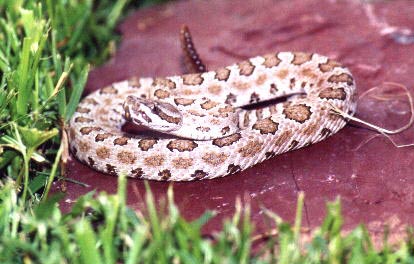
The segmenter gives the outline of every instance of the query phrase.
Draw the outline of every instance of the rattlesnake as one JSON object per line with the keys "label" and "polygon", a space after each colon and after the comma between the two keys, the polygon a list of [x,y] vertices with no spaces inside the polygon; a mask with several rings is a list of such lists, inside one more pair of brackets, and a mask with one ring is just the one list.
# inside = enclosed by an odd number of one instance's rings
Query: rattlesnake
{"label": "rattlesnake", "polygon": [[[161,78],[134,78],[127,81],[118,82],[91,93],[82,100],[69,123],[68,131],[71,151],[80,161],[101,172],[116,175],[123,173],[131,177],[155,180],[186,181],[198,179],[210,179],[235,173],[276,155],[318,142],[335,133],[345,125],[347,120],[333,111],[333,107],[351,115],[355,112],[355,82],[349,70],[327,57],[316,54],[293,52],[279,52],[271,54],[255,57],[239,63],[213,71]],[[167,134],[152,135],[146,131],[136,134],[127,133],[120,130],[126,121],[147,122],[146,126],[157,125],[157,119],[174,125],[170,127],[157,127]],[[257,109],[242,109],[243,106],[294,94],[286,102],[269,104]],[[185,124],[184,134],[172,135],[168,134]],[[146,118],[141,121],[131,115],[142,115]],[[202,139],[191,139],[195,135],[207,135]],[[159,103],[163,107],[157,107],[151,102]],[[208,131],[215,131],[212,137]],[[177,118],[172,115],[171,111],[177,114]],[[145,111],[146,102],[149,108]]]}

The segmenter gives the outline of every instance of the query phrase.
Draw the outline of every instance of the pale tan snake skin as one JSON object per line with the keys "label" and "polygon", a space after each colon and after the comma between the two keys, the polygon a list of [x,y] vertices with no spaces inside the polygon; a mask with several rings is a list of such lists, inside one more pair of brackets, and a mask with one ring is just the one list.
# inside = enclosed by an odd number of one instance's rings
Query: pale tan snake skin
{"label": "pale tan snake skin", "polygon": [[[318,142],[335,133],[345,125],[347,120],[332,111],[333,106],[353,116],[356,108],[354,79],[348,69],[336,62],[318,54],[286,52],[280,52],[253,58],[215,71],[156,79],[144,78],[115,83],[90,94],[82,100],[69,124],[69,138],[71,151],[79,160],[96,170],[113,175],[124,173],[130,177],[155,180],[184,181],[199,179],[210,179],[227,175],[243,170],[276,155]],[[184,133],[194,131],[208,134],[210,129],[220,129],[222,136],[215,135],[212,139],[202,140],[186,139],[171,135],[162,137],[145,133],[141,135],[123,132],[121,128],[125,122],[123,104],[128,95],[169,103],[174,107],[181,109],[187,114],[195,116],[194,120],[187,123]],[[295,96],[284,103],[272,104],[253,110],[241,110],[240,106],[298,93],[305,93],[305,96]],[[209,122],[196,119],[214,107],[213,115],[217,119]],[[163,121],[180,123],[162,111],[154,112],[154,116],[161,113]],[[226,127],[237,125],[236,130]]]}

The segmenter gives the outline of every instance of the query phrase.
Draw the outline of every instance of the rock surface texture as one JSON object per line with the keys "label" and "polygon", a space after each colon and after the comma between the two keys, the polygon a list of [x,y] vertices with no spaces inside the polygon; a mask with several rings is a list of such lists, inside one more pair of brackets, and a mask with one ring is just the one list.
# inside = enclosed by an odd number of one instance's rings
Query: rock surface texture
{"label": "rock surface texture", "polygon": [[[105,85],[134,76],[163,76],[183,73],[178,33],[181,25],[186,24],[190,27],[196,46],[208,69],[214,69],[257,55],[278,51],[294,51],[315,52],[329,56],[350,68],[356,80],[359,94],[373,87],[380,87],[358,101],[357,117],[386,128],[395,129],[407,123],[410,117],[409,105],[402,90],[394,89],[392,93],[383,93],[392,86],[383,83],[392,82],[407,86],[414,95],[414,1],[402,0],[367,3],[362,1],[295,0],[291,1],[251,0],[215,1],[181,1],[138,11],[129,16],[119,27],[123,38],[114,57],[105,65],[94,70],[90,75],[86,91],[88,93]],[[236,196],[252,204],[252,219],[256,225],[256,232],[262,232],[268,225],[262,209],[267,207],[289,221],[294,218],[298,191],[305,192],[304,226],[311,228],[320,224],[325,214],[325,203],[341,196],[345,225],[349,229],[361,222],[365,223],[373,234],[381,234],[384,223],[388,223],[396,235],[404,233],[404,224],[414,224],[414,147],[396,148],[383,136],[365,142],[377,134],[358,125],[347,125],[342,131],[320,143],[275,157],[238,174],[215,180],[173,184],[175,200],[184,216],[190,219],[198,217],[207,209],[216,210],[218,214],[206,227],[206,233],[219,229],[223,218],[231,216],[234,211]],[[86,183],[90,188],[67,182],[67,200],[61,205],[67,208],[78,196],[94,189],[115,193],[117,178],[96,172],[72,158],[68,167],[68,177]],[[130,180],[128,184],[128,205],[137,209],[143,207],[144,181]],[[165,196],[169,183],[149,182],[158,200]],[[399,143],[412,143],[414,128],[394,138]]]}

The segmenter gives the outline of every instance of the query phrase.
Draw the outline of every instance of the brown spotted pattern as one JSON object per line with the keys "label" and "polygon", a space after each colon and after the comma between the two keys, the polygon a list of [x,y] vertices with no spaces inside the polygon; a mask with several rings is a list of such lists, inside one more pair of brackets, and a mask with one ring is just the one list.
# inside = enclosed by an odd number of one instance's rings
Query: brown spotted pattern
{"label": "brown spotted pattern", "polygon": [[152,148],[153,148],[155,144],[156,144],[158,140],[156,139],[140,139],[138,143],[138,147],[143,151],[147,151]]}
{"label": "brown spotted pattern", "polygon": [[214,139],[212,142],[212,144],[221,148],[222,147],[229,146],[233,144],[239,140],[240,140],[241,136],[241,134],[239,133],[238,133],[225,137],[217,139]]}
{"label": "brown spotted pattern", "polygon": [[176,87],[176,83],[171,80],[163,78],[156,78],[153,83],[153,86],[159,86],[164,87],[170,89],[175,89]]}
{"label": "brown spotted pattern", "polygon": [[177,105],[181,105],[186,106],[190,105],[194,103],[195,99],[183,98],[176,98],[175,97],[174,102]]}
{"label": "brown spotted pattern", "polygon": [[276,74],[276,76],[280,79],[285,79],[289,74],[289,70],[287,69],[280,69]]}
{"label": "brown spotted pattern", "polygon": [[175,139],[177,140],[172,140],[167,144],[167,148],[171,151],[178,150],[176,151],[182,152],[189,151],[193,151],[198,145],[195,141],[191,140],[179,139]]}
{"label": "brown spotted pattern", "polygon": [[221,164],[225,162],[229,155],[224,153],[214,152],[207,152],[202,158],[204,162],[210,165],[214,166],[218,166]]}
{"label": "brown spotted pattern", "polygon": [[100,104],[93,98],[85,98],[83,101],[84,103],[93,105],[95,106]]}
{"label": "brown spotted pattern", "polygon": [[200,105],[202,109],[209,110],[213,108],[218,105],[218,103],[211,100],[206,100],[205,102]]}
{"label": "brown spotted pattern", "polygon": [[331,130],[327,128],[323,128],[320,133],[320,135],[324,138],[329,137],[332,132]]}
{"label": "brown spotted pattern", "polygon": [[332,71],[335,67],[340,67],[341,65],[337,62],[330,59],[328,59],[326,63],[320,63],[319,66],[320,71],[325,73],[326,72]]}
{"label": "brown spotted pattern", "polygon": [[260,85],[264,84],[267,79],[267,76],[264,74],[262,74],[258,76],[255,83],[258,85]]}
{"label": "brown spotted pattern", "polygon": [[91,110],[88,108],[81,107],[77,107],[76,112],[81,113],[89,113]]}
{"label": "brown spotted pattern", "polygon": [[296,121],[300,123],[304,123],[306,121],[310,119],[312,112],[310,111],[310,107],[304,104],[301,104],[295,105],[290,104],[284,108],[283,113],[288,119]]}
{"label": "brown spotted pattern", "polygon": [[88,118],[80,116],[78,118],[77,116],[74,120],[74,122],[81,123],[92,123],[93,121],[93,119]]}
{"label": "brown spotted pattern", "polygon": [[221,68],[215,71],[215,78],[220,81],[227,81],[230,75],[230,70],[226,68]]}
{"label": "brown spotted pattern", "polygon": [[170,170],[166,169],[161,171],[158,173],[158,175],[162,180],[167,180],[171,177],[171,173]]}
{"label": "brown spotted pattern", "polygon": [[329,87],[324,89],[319,93],[319,97],[323,99],[330,99],[345,100],[346,98],[346,93],[344,88],[335,88]]}
{"label": "brown spotted pattern", "polygon": [[290,149],[288,150],[292,150],[296,148],[299,143],[297,140],[292,140],[291,143],[290,143],[288,148]]}
{"label": "brown spotted pattern", "polygon": [[278,123],[275,122],[271,120],[270,116],[269,118],[262,119],[257,121],[253,126],[252,128],[259,131],[262,134],[274,134],[277,132],[278,128]]}
{"label": "brown spotted pattern", "polygon": [[106,159],[110,157],[111,150],[107,147],[103,146],[98,148],[97,147],[96,154],[100,159]]}
{"label": "brown spotted pattern", "polygon": [[109,174],[113,175],[117,175],[116,171],[116,167],[115,166],[110,164],[106,164],[106,172]]}
{"label": "brown spotted pattern", "polygon": [[130,164],[134,164],[136,157],[132,152],[128,151],[120,151],[117,155],[118,161],[122,162],[120,163]]}
{"label": "brown spotted pattern", "polygon": [[292,64],[297,65],[301,65],[309,61],[311,61],[312,57],[312,54],[308,53],[304,53],[298,52],[296,53],[294,53],[294,57],[292,61]]}
{"label": "brown spotted pattern", "polygon": [[[280,52],[250,59],[212,72],[203,73],[198,70],[186,75],[162,78],[133,78],[124,83],[107,86],[89,95],[81,101],[69,123],[68,134],[71,151],[78,159],[94,169],[113,175],[124,173],[134,178],[174,181],[213,178],[236,173],[263,160],[271,158],[282,153],[310,145],[331,136],[346,124],[346,119],[330,110],[333,106],[351,114],[355,113],[355,83],[351,73],[337,62],[317,54]],[[128,96],[161,102],[150,111],[139,109],[137,103],[125,101]],[[131,120],[132,111],[140,111],[144,113],[149,125],[141,126],[137,120]],[[161,119],[176,125],[170,129],[164,122],[153,128],[150,123],[157,122]],[[196,51],[187,35],[185,43],[192,46],[185,49],[188,54]],[[130,132],[130,125],[123,127],[127,120],[138,125]],[[197,133],[208,136],[199,140],[193,139]],[[195,57],[191,62],[197,66],[200,59]]]}
{"label": "brown spotted pattern", "polygon": [[136,168],[132,170],[131,171],[132,177],[137,178],[141,178],[144,174],[144,172],[142,168]]}
{"label": "brown spotted pattern", "polygon": [[118,90],[112,86],[109,86],[102,88],[100,91],[101,94],[106,94],[113,95],[118,93]]}
{"label": "brown spotted pattern", "polygon": [[210,131],[212,129],[210,127],[200,126],[195,128],[197,129],[195,130],[202,132],[206,132],[206,133]]}
{"label": "brown spotted pattern", "polygon": [[222,86],[217,84],[214,84],[210,86],[209,85],[208,90],[209,92],[214,95],[218,95],[220,94],[222,90]]}
{"label": "brown spotted pattern", "polygon": [[187,169],[192,166],[193,166],[194,163],[192,158],[184,158],[180,157],[172,160],[172,163],[175,168],[182,169]]}
{"label": "brown spotted pattern", "polygon": [[265,158],[268,159],[275,157],[277,154],[277,153],[273,151],[270,151],[265,153]]}
{"label": "brown spotted pattern", "polygon": [[95,142],[99,142],[104,141],[104,140],[113,136],[111,133],[100,133],[102,134],[97,134],[95,137]]}
{"label": "brown spotted pattern", "polygon": [[126,137],[118,137],[120,138],[115,138],[113,142],[115,146],[116,145],[123,146],[128,144],[128,138]]}
{"label": "brown spotted pattern", "polygon": [[88,162],[89,166],[93,167],[95,163],[94,159],[90,157],[88,157]]}
{"label": "brown spotted pattern", "polygon": [[80,141],[78,146],[78,150],[81,152],[88,152],[91,148],[91,144],[90,146],[89,142],[85,141]]}
{"label": "brown spotted pattern", "polygon": [[228,133],[230,131],[230,127],[228,126],[225,127],[221,129],[221,133],[224,135]]}
{"label": "brown spotted pattern", "polygon": [[230,164],[227,169],[227,173],[229,174],[233,174],[238,172],[241,171],[241,167],[238,165]]}
{"label": "brown spotted pattern", "polygon": [[239,74],[245,76],[249,76],[253,74],[255,67],[250,61],[244,61],[237,64],[239,68]]}
{"label": "brown spotted pattern", "polygon": [[183,83],[186,85],[193,85],[193,86],[197,85],[201,85],[203,83],[204,79],[201,74],[197,73],[193,74],[187,74],[182,76],[183,80]]}
{"label": "brown spotted pattern", "polygon": [[223,117],[227,117],[228,115],[226,114],[231,113],[232,113],[236,110],[234,108],[229,105],[226,105],[226,106],[219,108],[218,111],[219,114],[222,114]]}
{"label": "brown spotted pattern", "polygon": [[203,171],[204,170],[196,170],[192,175],[191,173],[191,177],[194,179],[196,179],[200,180],[206,177],[207,177],[208,173]]}
{"label": "brown spotted pattern", "polygon": [[263,65],[267,68],[272,68],[278,66],[281,61],[278,57],[277,54],[269,54],[264,56],[263,56],[265,60],[264,59]]}
{"label": "brown spotted pattern", "polygon": [[98,131],[103,130],[99,127],[82,127],[80,130],[81,134],[86,135],[90,134],[93,131]]}
{"label": "brown spotted pattern", "polygon": [[334,75],[333,75],[328,78],[328,82],[333,82],[337,83],[344,82],[348,84],[348,85],[352,85],[353,83],[353,78],[350,74],[344,73],[340,73],[342,74]]}
{"label": "brown spotted pattern", "polygon": [[162,89],[159,89],[155,90],[154,94],[157,98],[162,99],[168,98],[170,96],[170,92],[166,90]]}
{"label": "brown spotted pattern", "polygon": [[281,146],[287,142],[289,141],[289,140],[292,136],[293,132],[289,130],[285,130],[277,137],[274,143],[277,146]]}
{"label": "brown spotted pattern", "polygon": [[241,155],[243,157],[252,157],[258,153],[262,150],[263,143],[258,140],[250,140],[245,146],[241,147],[238,151]]}
{"label": "brown spotted pattern", "polygon": [[320,124],[318,123],[311,123],[309,124],[304,129],[302,133],[306,136],[309,136],[314,134],[319,130],[320,126]]}
{"label": "brown spotted pattern", "polygon": [[152,156],[148,156],[144,158],[144,162],[145,166],[152,167],[157,167],[162,166],[165,160],[165,155],[160,154],[156,154]]}
{"label": "brown spotted pattern", "polygon": [[232,104],[236,102],[237,98],[234,94],[230,93],[229,93],[226,98],[225,103],[228,104]]}

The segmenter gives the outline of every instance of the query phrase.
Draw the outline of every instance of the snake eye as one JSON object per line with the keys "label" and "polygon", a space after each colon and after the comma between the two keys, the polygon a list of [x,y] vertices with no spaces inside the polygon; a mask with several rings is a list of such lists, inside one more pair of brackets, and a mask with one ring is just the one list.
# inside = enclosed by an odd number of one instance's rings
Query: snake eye
{"label": "snake eye", "polygon": [[127,121],[131,121],[131,116],[129,108],[129,106],[125,104],[123,105],[124,111],[124,116]]}

